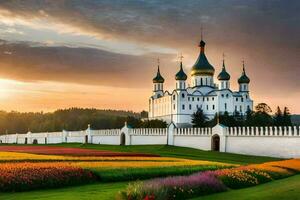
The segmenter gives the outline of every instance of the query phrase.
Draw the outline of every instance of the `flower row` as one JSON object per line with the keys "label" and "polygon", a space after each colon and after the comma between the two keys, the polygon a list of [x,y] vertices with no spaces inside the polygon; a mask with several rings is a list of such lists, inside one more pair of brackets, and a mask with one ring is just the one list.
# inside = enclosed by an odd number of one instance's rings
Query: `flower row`
{"label": "flower row", "polygon": [[267,182],[276,179],[287,177],[300,172],[300,160],[294,159],[292,160],[287,160],[239,167],[227,169],[221,169],[214,171],[201,172],[187,176],[179,176],[155,179],[142,182],[137,182],[128,186],[126,190],[119,193],[119,199],[134,200],[144,200],[142,199],[160,200],[169,199],[167,200],[185,199],[208,194],[225,191],[229,188],[233,189],[247,187]]}
{"label": "flower row", "polygon": [[95,181],[97,178],[93,173],[80,167],[76,167],[66,163],[23,163],[12,163],[0,164],[0,191],[19,191],[30,190],[40,188],[50,188],[63,186],[80,184]]}
{"label": "flower row", "polygon": [[131,156],[138,157],[136,156],[143,157],[156,157],[159,155],[141,153],[121,152],[116,152],[103,150],[99,150],[80,148],[61,147],[53,146],[0,146],[0,151],[19,152],[50,155],[62,155],[83,156],[110,156],[108,157],[115,156],[121,156],[125,157],[129,156],[130,158]]}

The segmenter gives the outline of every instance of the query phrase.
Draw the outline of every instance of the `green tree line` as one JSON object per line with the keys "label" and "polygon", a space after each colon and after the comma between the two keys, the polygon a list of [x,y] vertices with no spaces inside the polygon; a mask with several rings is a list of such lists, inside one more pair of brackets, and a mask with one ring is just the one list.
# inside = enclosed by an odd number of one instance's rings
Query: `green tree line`
{"label": "green tree line", "polygon": [[267,104],[263,103],[259,103],[256,107],[254,111],[248,110],[245,115],[241,115],[238,111],[231,115],[227,112],[216,114],[214,118],[211,120],[207,117],[201,109],[200,109],[192,115],[192,123],[194,127],[212,127],[218,123],[218,122],[229,127],[240,126],[292,126],[291,115],[289,110],[286,106],[282,111],[278,105],[276,112],[272,116],[272,110]]}
{"label": "green tree line", "polygon": [[161,128],[166,127],[166,123],[160,120],[143,120],[142,117],[147,117],[147,112],[144,111],[140,113],[137,113],[129,111],[109,110],[90,109],[76,108],[72,108],[68,109],[62,109],[47,113],[39,112],[26,112],[26,113],[11,111],[13,112],[0,111],[0,134],[4,134],[25,133],[29,131],[34,132],[52,132],[64,130],[68,130],[72,131],[79,130],[85,130],[90,123],[91,129],[110,129],[119,128],[123,127],[126,121],[128,125],[134,128],[146,127]]}

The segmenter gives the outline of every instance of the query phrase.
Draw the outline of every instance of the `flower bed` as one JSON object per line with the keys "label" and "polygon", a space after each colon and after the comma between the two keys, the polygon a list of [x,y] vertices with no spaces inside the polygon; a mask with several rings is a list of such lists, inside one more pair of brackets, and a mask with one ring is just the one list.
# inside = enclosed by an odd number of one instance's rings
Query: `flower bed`
{"label": "flower bed", "polygon": [[234,189],[247,187],[267,182],[272,180],[289,176],[300,172],[300,160],[293,159],[291,160],[287,160],[239,167],[228,169],[222,169],[214,171],[207,171],[202,173],[198,173],[187,176],[170,177],[142,182],[129,185],[126,191],[120,192],[119,197],[120,199],[135,200],[151,199],[152,200],[161,200],[166,199],[171,200],[193,198],[191,197],[224,191],[228,188]]}
{"label": "flower bed", "polygon": [[0,191],[19,191],[30,190],[40,188],[51,188],[63,186],[81,184],[95,181],[97,178],[93,173],[87,170],[64,163],[8,163],[4,164],[0,164]]}
{"label": "flower bed", "polygon": [[123,157],[127,156],[152,157],[158,157],[159,155],[141,153],[137,153],[117,152],[107,151],[78,148],[61,147],[47,146],[0,146],[0,151],[17,152],[32,153],[36,154],[57,155],[62,155],[83,156],[110,156],[108,157],[115,156],[123,156]]}
{"label": "flower bed", "polygon": [[225,191],[226,187],[218,180],[216,176],[209,172],[200,173],[194,174],[190,176],[183,176],[154,179],[149,181],[141,182],[134,183],[129,185],[126,191],[119,194],[119,198],[123,199],[138,200],[144,199],[159,200],[172,200],[178,199],[178,200],[190,198],[197,196],[202,195]]}

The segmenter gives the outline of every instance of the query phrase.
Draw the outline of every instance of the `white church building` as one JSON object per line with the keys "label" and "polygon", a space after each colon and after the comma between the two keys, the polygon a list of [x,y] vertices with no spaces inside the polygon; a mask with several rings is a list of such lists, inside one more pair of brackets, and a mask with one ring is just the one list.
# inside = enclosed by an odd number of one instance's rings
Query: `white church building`
{"label": "white church building", "polygon": [[203,112],[208,118],[212,119],[216,113],[222,113],[227,112],[231,115],[237,112],[241,115],[245,115],[247,111],[253,109],[253,102],[250,97],[249,90],[249,86],[250,80],[246,74],[244,63],[241,75],[238,80],[239,86],[239,91],[232,91],[230,85],[230,75],[226,70],[224,58],[222,69],[217,77],[219,85],[215,83],[214,80],[215,69],[209,62],[205,54],[205,43],[202,39],[199,44],[200,50],[199,55],[195,63],[192,67],[190,74],[190,84],[188,87],[186,82],[187,76],[183,69],[182,60],[180,63],[180,68],[178,72],[175,76],[176,84],[176,88],[171,92],[164,90],[164,79],[160,73],[159,64],[156,77],[153,78],[153,94],[149,100],[149,119],[160,119],[169,123],[173,122],[178,127],[191,126],[192,114],[201,108]]}

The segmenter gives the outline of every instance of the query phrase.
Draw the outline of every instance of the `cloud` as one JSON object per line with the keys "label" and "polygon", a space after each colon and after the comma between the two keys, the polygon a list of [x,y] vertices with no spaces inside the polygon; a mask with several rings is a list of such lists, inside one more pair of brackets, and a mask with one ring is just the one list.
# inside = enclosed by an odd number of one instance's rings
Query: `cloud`
{"label": "cloud", "polygon": [[[90,84],[121,87],[142,87],[149,86],[156,70],[155,63],[157,55],[150,54],[138,56],[118,54],[91,48],[74,48],[68,47],[42,46],[41,44],[22,42],[24,43],[14,43],[1,40],[0,43],[0,52],[4,52],[0,56],[0,73],[2,77],[26,81],[52,81],[69,82],[85,84]],[[165,54],[160,56],[163,62],[171,63],[167,60],[172,60],[174,55]],[[150,82],[144,82],[147,78]],[[169,66],[167,70],[172,69]]]}

